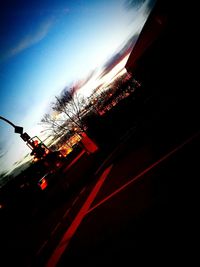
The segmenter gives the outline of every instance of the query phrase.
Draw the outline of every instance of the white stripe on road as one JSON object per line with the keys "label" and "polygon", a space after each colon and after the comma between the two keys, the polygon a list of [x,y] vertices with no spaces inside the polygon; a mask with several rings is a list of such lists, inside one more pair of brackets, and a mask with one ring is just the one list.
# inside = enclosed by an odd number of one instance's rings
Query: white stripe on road
{"label": "white stripe on road", "polygon": [[77,196],[74,201],[73,200],[72,207],[73,207],[78,200],[79,198],[79,196]]}
{"label": "white stripe on road", "polygon": [[67,210],[63,216],[63,218],[67,218],[66,217],[71,209],[70,207],[68,210],[67,208]]}
{"label": "white stripe on road", "polygon": [[66,218],[66,217],[75,203],[77,202],[81,194],[83,194],[84,190],[85,192],[86,187],[84,187],[80,192],[79,194],[75,199],[72,204],[70,208],[68,208],[68,209],[63,216],[63,219]]}
{"label": "white stripe on road", "polygon": [[38,256],[47,244],[48,242],[48,240],[45,240],[39,250],[37,251],[36,256]]}
{"label": "white stripe on road", "polygon": [[111,165],[105,170],[97,182],[90,194],[85,202],[77,215],[74,220],[71,224],[57,247],[48,261],[46,267],[55,267],[63,253],[68,246],[71,239],[72,238],[83,219],[90,207],[92,203],[103,184],[105,180],[109,174],[113,166],[114,165]]}
{"label": "white stripe on road", "polygon": [[79,195],[83,194],[83,193],[86,189],[86,185],[81,191],[79,194]]}
{"label": "white stripe on road", "polygon": [[52,229],[51,236],[56,232],[56,231],[61,224],[59,221],[53,230]]}
{"label": "white stripe on road", "polygon": [[134,177],[122,186],[115,191],[113,192],[105,198],[98,203],[89,210],[86,212],[89,213],[105,202],[107,201],[120,192],[126,188],[131,184],[142,178],[142,176],[143,176],[161,163],[166,160],[175,153],[181,149],[187,144],[189,143],[200,134],[200,132],[198,132],[198,133],[189,138],[184,142],[171,151],[167,154],[151,165],[139,174]]}

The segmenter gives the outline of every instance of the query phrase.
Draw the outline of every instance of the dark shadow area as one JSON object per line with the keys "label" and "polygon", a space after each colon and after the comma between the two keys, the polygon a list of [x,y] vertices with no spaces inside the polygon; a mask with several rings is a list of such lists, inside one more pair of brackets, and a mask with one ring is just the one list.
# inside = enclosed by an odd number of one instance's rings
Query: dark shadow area
{"label": "dark shadow area", "polygon": [[[84,155],[81,160],[75,164],[73,168],[65,173],[64,170],[80,152],[80,146],[65,161],[64,167],[51,177],[51,188],[45,192],[39,191],[37,187],[26,187],[27,180],[22,183],[26,186],[20,188],[21,182],[17,182],[17,191],[13,184],[14,180],[9,185],[9,197],[3,192],[1,196],[8,201],[9,210],[1,212],[4,217],[2,231],[3,241],[7,238],[6,234],[12,229],[10,235],[18,228],[23,232],[23,226],[37,214],[41,216],[50,213],[63,202],[73,196],[85,186],[93,182],[93,175],[106,157],[114,150],[119,147],[107,164],[120,161],[124,155],[132,150],[136,150],[145,144],[150,144],[152,151],[152,159],[158,159],[200,131],[199,117],[200,113],[198,93],[193,59],[198,55],[193,42],[197,34],[192,32],[194,26],[191,22],[191,6],[162,0],[157,2],[147,21],[131,54],[125,67],[130,74],[141,84],[132,94],[101,116],[94,112],[85,118],[88,126],[87,133],[99,146],[99,151],[94,155]],[[156,171],[151,172],[140,181],[130,188],[118,198],[114,198],[107,207],[102,206],[91,215],[87,215],[83,225],[83,231],[77,232],[70,248],[63,257],[59,266],[112,266],[116,265],[125,266],[139,266],[146,261],[152,264],[177,263],[183,263],[187,260],[190,266],[196,254],[196,248],[194,238],[198,230],[196,219],[198,212],[198,195],[197,189],[199,174],[199,139],[198,137],[168,161],[158,167]],[[30,168],[28,175],[35,175]],[[46,173],[39,168],[42,175]],[[190,29],[190,36],[186,29]]]}

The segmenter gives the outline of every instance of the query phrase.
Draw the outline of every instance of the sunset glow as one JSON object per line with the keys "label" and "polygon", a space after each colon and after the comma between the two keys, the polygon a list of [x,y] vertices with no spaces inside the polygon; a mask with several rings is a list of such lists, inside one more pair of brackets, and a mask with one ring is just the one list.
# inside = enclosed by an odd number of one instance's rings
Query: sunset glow
{"label": "sunset glow", "polygon": [[[149,14],[149,0],[141,1],[136,8],[126,9],[125,0],[97,1],[66,1],[62,0],[52,1],[47,0],[39,4],[35,1],[20,1],[17,7],[9,1],[2,4],[2,17],[0,23],[1,30],[0,61],[1,74],[0,79],[2,87],[0,93],[0,115],[20,126],[31,136],[37,136],[43,141],[49,136],[40,123],[44,114],[49,112],[52,103],[65,87],[76,85],[80,94],[89,97],[96,88],[101,85],[105,88],[116,78],[125,73],[125,65],[131,45],[130,40],[135,40],[142,28]],[[29,159],[30,150],[19,136],[13,133],[13,128],[0,120],[0,157],[1,173],[8,173]],[[61,115],[53,113],[54,119]],[[12,18],[15,13],[15,19]]]}

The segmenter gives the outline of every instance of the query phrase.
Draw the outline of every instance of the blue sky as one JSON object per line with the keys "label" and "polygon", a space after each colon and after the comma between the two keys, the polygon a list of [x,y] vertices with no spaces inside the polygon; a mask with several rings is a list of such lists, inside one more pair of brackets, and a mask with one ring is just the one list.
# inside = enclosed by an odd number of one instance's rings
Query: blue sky
{"label": "blue sky", "polygon": [[[30,136],[40,135],[40,128],[39,123],[42,116],[48,109],[49,105],[64,87],[87,76],[94,70],[103,66],[120,48],[135,33],[140,30],[147,16],[147,12],[148,8],[147,1],[128,1],[133,4],[128,7],[127,0],[82,0],[77,1],[55,0],[32,1],[18,0],[3,0],[0,5],[0,115],[8,119],[17,125],[24,127],[24,131],[28,132]],[[22,139],[16,134],[11,126],[0,120],[0,172],[11,169],[14,163],[31,151],[26,146]]]}

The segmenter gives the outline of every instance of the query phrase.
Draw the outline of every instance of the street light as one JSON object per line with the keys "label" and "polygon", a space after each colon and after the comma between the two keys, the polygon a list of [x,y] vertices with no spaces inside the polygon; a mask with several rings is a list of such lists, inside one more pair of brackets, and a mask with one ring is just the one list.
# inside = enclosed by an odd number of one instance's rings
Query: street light
{"label": "street light", "polygon": [[13,127],[14,127],[15,131],[15,133],[22,134],[23,134],[23,127],[17,126],[7,119],[1,116],[0,115],[0,119],[3,120],[8,123]]}
{"label": "street light", "polygon": [[[20,134],[20,136],[30,149],[32,150],[31,155],[33,155],[36,157],[41,158],[46,155],[50,151],[46,145],[36,136],[32,138],[25,132],[23,134],[23,127],[17,126],[7,119],[1,116],[0,115],[0,119],[3,120],[9,124],[13,127],[14,127],[16,133]],[[37,140],[37,145],[36,143]]]}
{"label": "street light", "polygon": [[12,122],[5,118],[1,116],[0,115],[0,119],[3,120],[9,124],[13,127],[14,127],[15,132],[14,130],[14,132],[20,134],[20,137],[26,142],[31,138],[25,131],[23,134],[23,127],[19,126],[16,125],[12,123]]}

